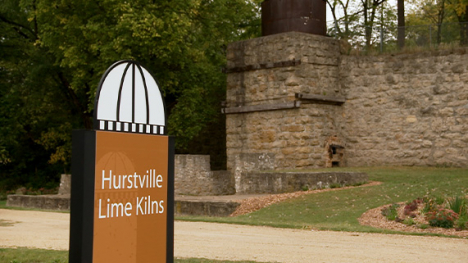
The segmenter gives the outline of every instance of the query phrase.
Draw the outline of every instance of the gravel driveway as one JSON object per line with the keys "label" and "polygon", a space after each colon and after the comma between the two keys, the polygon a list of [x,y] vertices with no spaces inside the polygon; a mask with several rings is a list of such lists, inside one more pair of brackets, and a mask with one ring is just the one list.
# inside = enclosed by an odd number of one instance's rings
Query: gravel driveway
{"label": "gravel driveway", "polygon": [[[179,258],[186,257],[206,258],[222,260],[250,260],[266,262],[415,262],[468,262],[468,240],[447,238],[341,232],[296,230],[222,224],[175,221],[175,256]],[[69,214],[31,211],[4,210],[0,208],[0,247],[27,247],[68,250],[69,224]]]}

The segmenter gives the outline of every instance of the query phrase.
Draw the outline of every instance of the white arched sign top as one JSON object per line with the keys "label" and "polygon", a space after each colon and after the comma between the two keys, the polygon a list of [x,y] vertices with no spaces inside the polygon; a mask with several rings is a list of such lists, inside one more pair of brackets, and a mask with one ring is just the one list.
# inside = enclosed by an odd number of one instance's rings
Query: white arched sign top
{"label": "white arched sign top", "polygon": [[145,133],[154,134],[165,134],[165,109],[163,100],[157,82],[147,70],[137,62],[128,60],[117,62],[110,67],[102,77],[97,91],[95,105],[95,129],[123,132]]}

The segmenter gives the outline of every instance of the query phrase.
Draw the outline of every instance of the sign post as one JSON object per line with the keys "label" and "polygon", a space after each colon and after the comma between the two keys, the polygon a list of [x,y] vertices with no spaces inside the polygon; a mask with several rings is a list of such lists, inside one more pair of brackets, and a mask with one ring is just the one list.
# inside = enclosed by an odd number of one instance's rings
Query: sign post
{"label": "sign post", "polygon": [[174,182],[174,138],[165,135],[165,117],[164,104],[157,83],[148,71],[135,61],[119,61],[110,67],[102,78],[97,91],[95,106],[94,130],[79,130],[73,132],[71,213],[69,262],[91,262],[95,263],[106,262],[173,262]]}

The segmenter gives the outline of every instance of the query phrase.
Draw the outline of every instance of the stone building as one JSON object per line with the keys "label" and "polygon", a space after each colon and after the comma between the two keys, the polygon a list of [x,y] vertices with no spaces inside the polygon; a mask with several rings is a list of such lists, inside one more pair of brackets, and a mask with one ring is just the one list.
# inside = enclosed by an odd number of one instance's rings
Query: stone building
{"label": "stone building", "polygon": [[228,46],[227,61],[227,93],[225,109],[226,120],[228,171],[299,169],[340,166],[401,165],[468,167],[468,49],[429,51],[411,54],[364,56],[343,55],[340,49],[340,42],[329,37],[297,32],[286,32],[234,43]]}
{"label": "stone building", "polygon": [[348,55],[341,51],[341,42],[325,36],[325,2],[321,0],[267,0],[262,3],[262,31],[267,33],[263,37],[229,44],[227,52],[227,90],[225,106],[222,110],[226,115],[227,172],[211,172],[208,157],[198,156],[180,156],[176,158],[176,183],[177,194],[202,195],[217,195],[237,193],[275,193],[300,190],[305,186],[320,188],[333,183],[347,185],[366,182],[366,175],[329,172],[290,171],[330,167],[396,165],[443,166],[468,167],[468,49],[429,51],[420,53],[370,56]]}

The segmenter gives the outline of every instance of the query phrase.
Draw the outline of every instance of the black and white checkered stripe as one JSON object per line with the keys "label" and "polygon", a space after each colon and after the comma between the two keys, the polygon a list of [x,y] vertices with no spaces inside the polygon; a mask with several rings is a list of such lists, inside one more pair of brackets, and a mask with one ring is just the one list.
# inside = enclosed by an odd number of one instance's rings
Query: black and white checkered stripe
{"label": "black and white checkered stripe", "polygon": [[134,133],[153,134],[164,135],[164,127],[165,126],[134,123],[124,122],[120,122],[104,120],[99,120],[99,130],[123,132]]}

